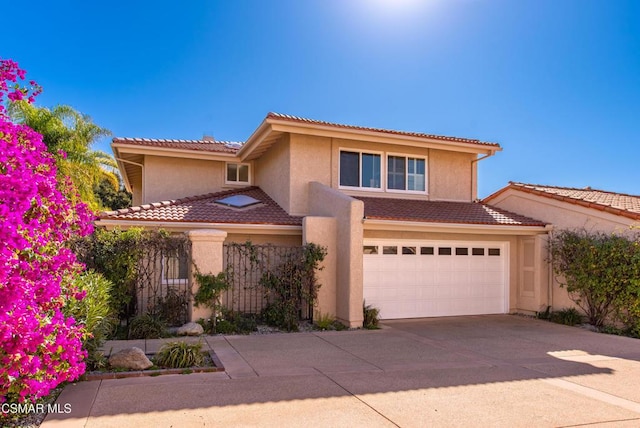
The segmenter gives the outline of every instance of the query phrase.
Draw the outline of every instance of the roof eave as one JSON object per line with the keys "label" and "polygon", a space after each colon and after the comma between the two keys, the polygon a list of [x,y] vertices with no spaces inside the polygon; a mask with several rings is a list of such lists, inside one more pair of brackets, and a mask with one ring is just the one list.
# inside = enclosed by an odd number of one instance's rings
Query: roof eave
{"label": "roof eave", "polygon": [[120,152],[134,154],[147,155],[168,156],[186,158],[208,159],[223,158],[237,158],[237,152],[211,151],[192,149],[183,149],[167,147],[155,147],[123,143],[115,142],[115,141],[111,144],[112,148],[118,148]]}
{"label": "roof eave", "polygon": [[128,220],[107,218],[101,218],[95,222],[96,226],[101,227],[112,228],[116,227],[125,228],[136,227],[159,228],[176,231],[185,231],[197,229],[217,229],[229,231],[231,233],[245,233],[275,235],[300,235],[302,232],[302,225],[255,224],[237,223],[219,223],[197,222],[185,222]]}
{"label": "roof eave", "polygon": [[544,234],[552,230],[552,225],[522,225],[510,224],[498,225],[466,223],[426,222],[419,221],[389,220],[370,218],[365,218],[363,222],[365,230],[380,230],[403,231],[428,232],[442,232],[497,235],[533,235]]}
{"label": "roof eave", "polygon": [[408,135],[389,133],[382,131],[345,128],[324,124],[301,122],[294,121],[267,116],[247,140],[237,154],[240,159],[244,161],[273,133],[302,133],[316,136],[349,139],[365,139],[371,142],[391,144],[399,144],[479,154],[494,154],[503,149],[498,145],[460,142]]}

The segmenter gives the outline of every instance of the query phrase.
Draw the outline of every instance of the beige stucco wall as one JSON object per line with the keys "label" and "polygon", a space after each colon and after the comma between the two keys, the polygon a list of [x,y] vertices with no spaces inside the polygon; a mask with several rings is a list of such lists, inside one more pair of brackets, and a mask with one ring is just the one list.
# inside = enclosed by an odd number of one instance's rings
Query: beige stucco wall
{"label": "beige stucco wall", "polygon": [[471,201],[475,198],[473,184],[475,177],[472,180],[472,174],[476,174],[476,170],[472,165],[472,161],[477,158],[475,155],[463,153],[450,152],[439,150],[429,150],[429,180],[430,198],[433,200],[442,200]]}
{"label": "beige stucco wall", "polygon": [[317,304],[315,308],[314,319],[317,319],[325,315],[335,317],[336,313],[337,289],[336,290],[337,266],[337,219],[334,217],[322,217],[306,216],[303,222],[303,243],[313,243],[326,248],[327,253],[316,274],[317,281],[320,285],[318,292],[318,297]]}
{"label": "beige stucco wall", "polygon": [[[631,219],[598,210],[523,192],[513,189],[509,189],[488,202],[491,204],[504,209],[540,220],[553,225],[553,231],[565,229],[583,229],[589,231],[599,231],[607,233],[632,233],[630,226],[638,224]],[[575,303],[570,299],[567,292],[552,273],[549,264],[547,237],[541,237],[539,242],[540,260],[538,273],[540,277],[542,293],[547,292],[549,299],[541,299],[541,306],[551,305],[554,311],[569,307],[575,307]]]}
{"label": "beige stucco wall", "polygon": [[302,244],[302,235],[281,235],[247,234],[228,233],[226,242],[243,243],[249,241],[253,244],[259,245],[264,244],[270,244],[284,246],[296,246]]}
{"label": "beige stucco wall", "polygon": [[308,183],[315,181],[329,186],[331,179],[331,139],[326,137],[319,137],[296,134],[290,134],[290,214],[295,215],[305,215],[309,213],[308,202]]}
{"label": "beige stucco wall", "polygon": [[263,190],[279,205],[286,211],[290,213],[290,203],[291,199],[290,186],[290,150],[289,137],[285,134],[275,143],[271,146],[267,152],[254,162],[254,184]]}
{"label": "beige stucco wall", "polygon": [[632,224],[638,224],[634,220],[602,211],[552,199],[513,190],[507,190],[503,195],[499,195],[495,200],[488,201],[490,204],[504,209],[540,220],[553,225],[554,229],[584,229],[590,231],[600,231],[608,233],[628,233]]}
{"label": "beige stucco wall", "polygon": [[205,160],[153,156],[147,155],[144,160],[144,182],[143,203],[149,203],[215,192],[223,189],[225,177],[225,162]]}
{"label": "beige stucco wall", "polygon": [[336,190],[317,182],[311,182],[309,186],[309,209],[312,216],[332,217],[336,218],[336,278],[335,282],[336,298],[336,318],[349,327],[361,327],[363,319],[362,307],[363,303],[363,261],[361,248],[363,236],[362,220],[364,215],[364,204],[360,201],[350,197]]}

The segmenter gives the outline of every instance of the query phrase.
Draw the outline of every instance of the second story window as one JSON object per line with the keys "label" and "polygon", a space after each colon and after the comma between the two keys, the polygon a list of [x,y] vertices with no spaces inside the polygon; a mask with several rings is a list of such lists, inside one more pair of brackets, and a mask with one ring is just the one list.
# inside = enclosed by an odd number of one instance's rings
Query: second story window
{"label": "second story window", "polygon": [[340,151],[340,186],[349,187],[354,187],[376,189],[381,189],[381,154],[350,151]]}
{"label": "second story window", "polygon": [[226,184],[249,184],[250,178],[249,164],[227,163],[226,166]]}
{"label": "second story window", "polygon": [[389,155],[387,158],[388,162],[387,179],[387,189],[391,190],[421,192],[425,192],[425,159],[401,156]]}

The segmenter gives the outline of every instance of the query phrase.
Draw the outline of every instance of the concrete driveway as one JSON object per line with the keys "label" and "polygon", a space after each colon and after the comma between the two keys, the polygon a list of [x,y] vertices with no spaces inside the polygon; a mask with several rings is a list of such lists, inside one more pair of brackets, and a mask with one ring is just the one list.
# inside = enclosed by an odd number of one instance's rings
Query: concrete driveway
{"label": "concrete driveway", "polygon": [[443,318],[384,322],[384,329],[372,331],[328,332],[244,336],[206,337],[225,367],[226,372],[83,382],[68,386],[58,398],[59,405],[71,404],[70,414],[49,414],[42,427],[80,426],[87,427],[293,426],[310,427],[399,426],[403,427],[446,426],[640,426],[640,340],[606,335],[517,316],[504,315]]}

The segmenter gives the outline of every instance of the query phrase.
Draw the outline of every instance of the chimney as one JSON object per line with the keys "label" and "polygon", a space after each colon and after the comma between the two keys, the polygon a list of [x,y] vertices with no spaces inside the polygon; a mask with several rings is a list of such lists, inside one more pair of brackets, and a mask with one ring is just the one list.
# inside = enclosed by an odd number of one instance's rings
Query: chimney
{"label": "chimney", "polygon": [[203,135],[203,136],[202,140],[204,141],[211,142],[215,142],[215,140],[213,136],[207,135]]}

